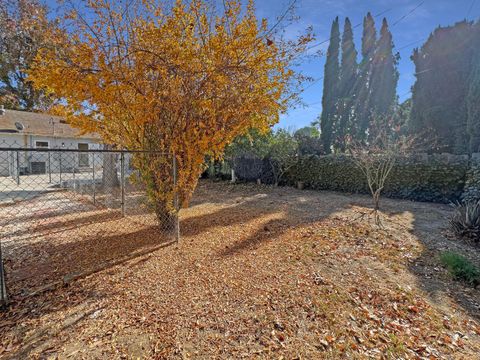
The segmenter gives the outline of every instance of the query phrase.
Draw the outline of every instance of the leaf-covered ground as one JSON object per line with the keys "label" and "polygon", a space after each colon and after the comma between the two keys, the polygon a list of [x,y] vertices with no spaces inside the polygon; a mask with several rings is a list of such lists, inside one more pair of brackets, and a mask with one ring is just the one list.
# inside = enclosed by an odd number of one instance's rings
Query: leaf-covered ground
{"label": "leaf-covered ground", "polygon": [[[453,281],[439,264],[438,252],[448,248],[461,252],[479,265],[480,251],[444,237],[444,228],[450,210],[446,206],[391,200],[384,200],[384,230],[357,218],[368,209],[369,199],[363,196],[248,185],[202,182],[189,209],[182,211],[182,238],[179,245],[162,246],[156,232],[144,230],[103,239],[101,231],[96,239],[69,236],[52,234],[33,238],[32,243],[24,240],[18,248],[10,243],[6,255],[8,280],[14,300],[6,312],[0,314],[0,358],[106,358],[209,358],[342,359],[349,358],[478,359],[480,352],[480,292]],[[66,286],[29,296],[25,295],[57,277],[103,268],[103,270],[70,282]],[[118,226],[118,219],[105,219],[101,227]],[[26,265],[34,269],[25,281]]]}

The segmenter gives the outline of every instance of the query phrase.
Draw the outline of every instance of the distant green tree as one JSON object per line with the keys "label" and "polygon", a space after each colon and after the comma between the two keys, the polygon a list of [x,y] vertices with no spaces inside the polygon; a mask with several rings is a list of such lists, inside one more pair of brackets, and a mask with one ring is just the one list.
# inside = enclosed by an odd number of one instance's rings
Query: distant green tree
{"label": "distant green tree", "polygon": [[337,111],[338,116],[334,126],[335,142],[335,148],[341,152],[345,151],[345,146],[346,136],[350,134],[353,126],[355,113],[354,109],[355,99],[355,86],[357,79],[357,72],[358,68],[357,61],[357,52],[354,43],[352,26],[348,16],[345,21],[341,45],[342,50],[340,72],[340,76]]}
{"label": "distant green tree", "polygon": [[295,131],[294,136],[300,135],[300,136],[319,137],[320,135],[320,133],[316,127],[312,125],[313,126],[306,126],[299,129]]}
{"label": "distant green tree", "polygon": [[387,118],[393,114],[395,106],[397,102],[397,96],[396,91],[399,75],[397,68],[399,57],[398,53],[395,56],[393,52],[394,46],[391,33],[389,30],[387,21],[384,17],[379,38],[377,42],[375,52],[372,63],[371,84],[371,97],[368,105],[376,118]]}
{"label": "distant green tree", "polygon": [[28,79],[28,71],[39,49],[53,44],[51,39],[52,29],[57,28],[57,23],[48,19],[48,9],[39,0],[0,0],[0,103],[11,109],[34,110],[46,110],[52,105],[53,99],[45,95],[44,91],[35,89]]}
{"label": "distant green tree", "polygon": [[274,185],[279,185],[287,171],[297,163],[298,157],[298,144],[294,136],[284,129],[278,129],[269,140],[267,159],[270,165],[273,176]]}
{"label": "distant green tree", "polygon": [[369,11],[364,19],[363,24],[362,47],[361,51],[362,57],[361,63],[359,65],[359,73],[357,78],[356,91],[357,92],[355,109],[356,115],[356,133],[355,137],[359,140],[364,140],[369,126],[371,113],[370,110],[370,103],[371,81],[372,65],[375,53],[376,44],[377,40],[377,36],[374,19]]}
{"label": "distant green tree", "polygon": [[475,27],[475,32],[477,35],[474,39],[474,46],[475,52],[473,56],[471,75],[469,81],[470,82],[468,91],[467,102],[467,127],[468,149],[469,153],[480,152],[480,22],[478,22]]}
{"label": "distant green tree", "polygon": [[411,112],[412,103],[411,98],[409,98],[397,106],[393,115],[393,122],[394,124],[402,134],[406,134],[408,131],[408,124]]}
{"label": "distant green tree", "polygon": [[[412,57],[416,71],[416,81],[413,87],[412,96],[412,107],[409,125],[410,132],[428,131],[435,135],[438,151],[445,152],[466,153],[468,149],[467,123],[475,124],[476,111],[474,102],[478,102],[476,86],[470,83],[476,76],[472,68],[473,58],[475,51],[474,44],[479,35],[473,23],[462,21],[453,26],[439,27],[432,33],[424,45],[419,49],[415,49]],[[469,94],[473,97],[468,106],[466,100]],[[469,121],[467,115],[469,111],[472,115]]]}
{"label": "distant green tree", "polygon": [[[251,176],[256,175],[259,179],[265,170],[271,173],[273,182],[276,186],[282,181],[285,174],[296,162],[298,157],[298,143],[294,135],[284,129],[277,129],[279,130],[262,133],[257,130],[252,130],[247,134],[236,138],[225,150],[224,157],[233,169],[245,164],[245,159],[248,159],[245,173],[247,173]],[[308,131],[305,128],[301,133]],[[263,168],[265,163],[268,168]]]}
{"label": "distant green tree", "polygon": [[268,154],[269,148],[269,144],[273,135],[271,131],[266,133],[262,133],[256,129],[251,129],[247,134],[236,137],[232,143],[226,147],[224,154],[224,158],[228,161],[232,160],[239,157],[251,157],[264,158]]}
{"label": "distant green tree", "polygon": [[330,35],[330,42],[327,53],[324,75],[323,93],[322,102],[322,113],[320,118],[321,138],[324,150],[327,154],[331,152],[333,133],[333,125],[335,121],[336,108],[336,104],[338,96],[338,87],[340,66],[339,63],[340,40],[339,21],[338,16],[333,22]]}
{"label": "distant green tree", "polygon": [[[247,134],[236,137],[233,142],[226,147],[224,154],[225,162],[232,171],[232,181],[235,181],[235,176],[239,176],[241,178],[261,178],[263,170],[263,161],[268,156],[270,149],[270,145],[272,142],[273,132],[262,133],[256,129],[251,129]],[[210,164],[211,171],[217,175],[218,171],[214,168],[221,168],[223,165],[214,164]]]}
{"label": "distant green tree", "polygon": [[315,126],[308,126],[302,128],[298,130],[294,133],[294,137],[298,144],[298,149],[299,155],[320,155],[324,153],[322,143],[320,137],[320,133]]}

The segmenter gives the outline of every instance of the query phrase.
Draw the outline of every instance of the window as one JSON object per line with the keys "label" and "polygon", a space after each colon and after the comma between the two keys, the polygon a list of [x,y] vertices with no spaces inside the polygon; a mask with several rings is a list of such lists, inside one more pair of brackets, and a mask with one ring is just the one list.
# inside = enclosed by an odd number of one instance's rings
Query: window
{"label": "window", "polygon": [[49,146],[49,142],[47,141],[36,141],[35,143],[35,147],[38,148],[47,148],[48,150]]}
{"label": "window", "polygon": [[[79,167],[88,167],[89,165],[89,153],[87,152],[79,152],[78,157],[78,163]],[[89,144],[87,143],[78,143],[78,149],[84,151],[89,149]]]}

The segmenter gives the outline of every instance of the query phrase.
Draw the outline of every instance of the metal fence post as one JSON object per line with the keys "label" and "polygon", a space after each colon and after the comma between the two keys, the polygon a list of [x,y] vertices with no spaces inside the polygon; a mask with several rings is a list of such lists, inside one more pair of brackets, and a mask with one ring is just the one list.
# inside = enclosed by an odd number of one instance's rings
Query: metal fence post
{"label": "metal fence post", "polygon": [[62,152],[59,152],[59,184],[61,188],[62,186]]}
{"label": "metal fence post", "polygon": [[177,162],[175,153],[173,153],[173,177],[174,205],[176,213],[175,226],[174,232],[175,230],[175,239],[178,244],[180,237],[179,211],[179,203],[177,187]]}
{"label": "metal fence post", "polygon": [[19,152],[17,149],[16,154],[16,179],[17,185],[20,185],[20,167],[19,156]]}
{"label": "metal fence post", "polygon": [[120,180],[121,192],[121,205],[122,217],[126,216],[125,215],[125,186],[124,179],[125,181],[124,166],[125,159],[124,156],[124,151],[122,151],[121,154],[120,164],[121,168],[120,174],[121,178]]}
{"label": "metal fence post", "polygon": [[15,167],[14,162],[15,162],[14,158],[14,154],[12,151],[8,151],[9,163],[9,176],[14,180],[16,180]]}
{"label": "metal fence post", "polygon": [[93,190],[93,204],[96,205],[96,187],[95,170],[95,153],[93,153],[92,160],[92,168]]}
{"label": "metal fence post", "polygon": [[4,270],[3,265],[3,261],[1,245],[1,240],[0,243],[0,308],[5,305],[6,305],[8,300],[5,282]]}
{"label": "metal fence post", "polygon": [[73,186],[74,192],[77,192],[76,179],[75,171],[76,173],[75,159],[73,163],[73,167],[72,171],[73,173],[72,177],[73,181]]}
{"label": "metal fence post", "polygon": [[49,179],[49,183],[53,182],[52,181],[51,168],[51,153],[49,152],[47,152],[48,156],[48,167]]}

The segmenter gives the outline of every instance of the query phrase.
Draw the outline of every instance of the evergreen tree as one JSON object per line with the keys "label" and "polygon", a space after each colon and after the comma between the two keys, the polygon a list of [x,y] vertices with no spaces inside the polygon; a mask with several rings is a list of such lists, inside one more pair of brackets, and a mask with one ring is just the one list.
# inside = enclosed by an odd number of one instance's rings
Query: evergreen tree
{"label": "evergreen tree", "polygon": [[321,155],[324,153],[320,138],[320,134],[318,130],[315,126],[307,126],[297,130],[294,134],[294,138],[297,142],[298,146],[298,151],[299,155]]}
{"label": "evergreen tree", "polygon": [[[474,40],[479,37],[471,22],[463,21],[451,26],[437,28],[420,49],[415,49],[412,59],[415,64],[416,72],[416,81],[413,87],[412,96],[412,109],[409,124],[410,131],[416,133],[423,131],[434,135],[438,151],[445,152],[466,153],[468,144],[467,123],[474,124],[474,102],[479,100],[475,95],[475,86],[470,84],[470,80],[477,77],[472,71],[473,56],[475,51]],[[467,108],[473,115],[467,120]],[[469,91],[473,101],[467,102]]]}
{"label": "evergreen tree", "polygon": [[467,99],[467,123],[468,149],[469,153],[480,152],[480,22],[478,22],[475,27],[474,46],[475,52],[473,56],[471,76],[470,77],[470,82]]}
{"label": "evergreen tree", "polygon": [[342,49],[339,86],[338,103],[337,109],[338,117],[334,127],[336,140],[336,148],[341,151],[345,151],[345,144],[346,136],[351,134],[354,121],[355,90],[355,86],[357,79],[357,72],[358,68],[357,61],[357,53],[353,39],[353,32],[350,20],[346,17],[341,46]]}
{"label": "evergreen tree", "polygon": [[397,101],[396,91],[399,75],[397,68],[398,56],[393,54],[394,45],[391,34],[389,30],[387,21],[384,17],[379,39],[377,43],[372,63],[371,86],[371,97],[368,104],[372,112],[373,117],[380,119],[384,119],[392,115]]}
{"label": "evergreen tree", "polygon": [[408,123],[410,116],[412,104],[411,97],[402,103],[397,106],[393,116],[393,121],[392,125],[394,125],[397,129],[401,131],[402,134],[408,134]]}
{"label": "evergreen tree", "polygon": [[331,29],[330,39],[330,43],[328,48],[324,74],[324,81],[322,103],[322,112],[320,120],[321,134],[321,138],[324,150],[327,153],[331,153],[333,125],[335,120],[336,106],[336,101],[338,94],[339,68],[340,33],[338,16],[333,22]]}
{"label": "evergreen tree", "polygon": [[370,108],[369,104],[371,87],[370,84],[372,68],[372,64],[375,52],[377,37],[374,19],[370,13],[370,11],[364,19],[363,24],[362,47],[361,51],[362,55],[362,60],[359,66],[359,72],[356,89],[356,94],[357,92],[355,109],[356,115],[356,133],[355,135],[358,140],[364,140],[369,125],[370,115]]}
{"label": "evergreen tree", "polygon": [[50,108],[54,99],[46,94],[44,90],[35,89],[32,82],[28,78],[28,73],[39,50],[43,48],[56,46],[52,36],[53,32],[58,30],[57,22],[49,19],[48,10],[43,1],[33,0],[14,1],[10,0],[0,0],[0,104],[12,109],[26,110],[30,111],[39,110],[45,111]]}

